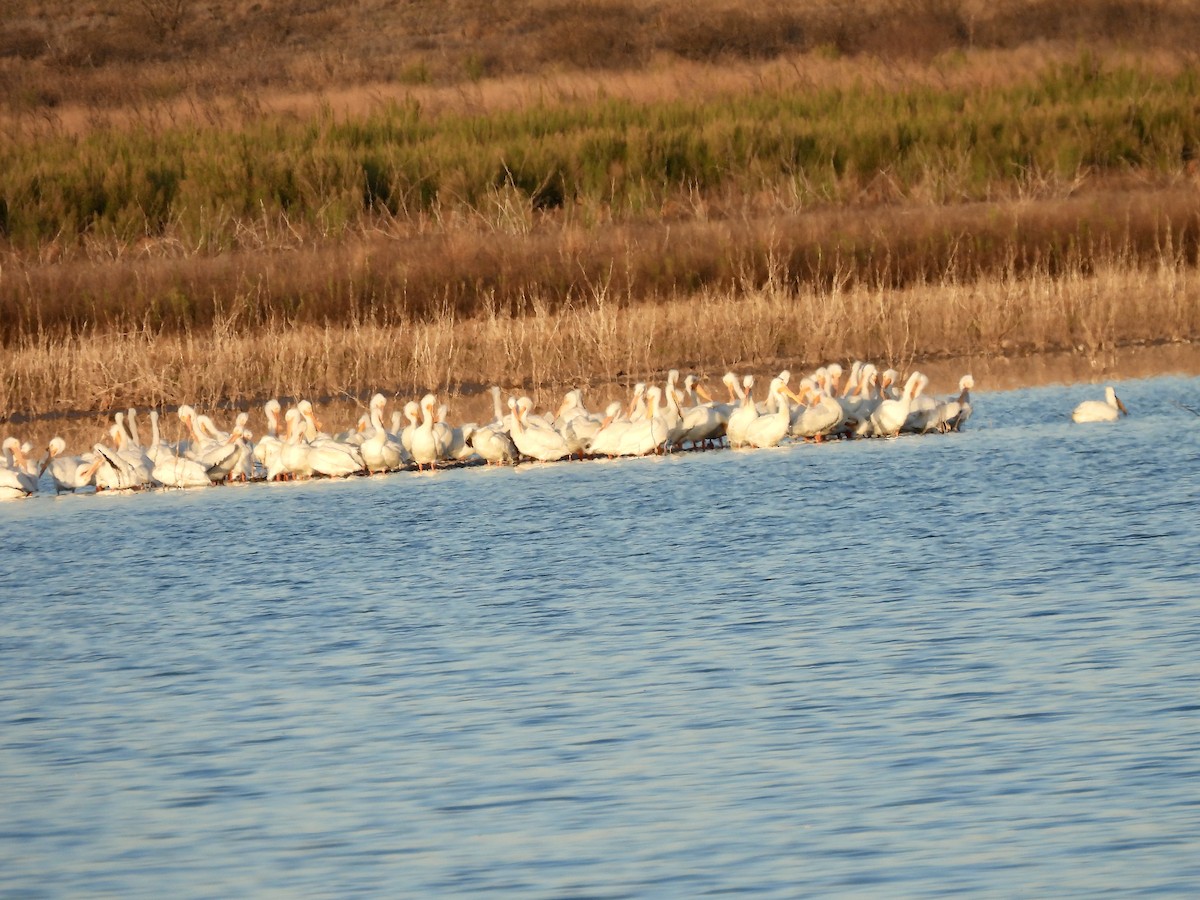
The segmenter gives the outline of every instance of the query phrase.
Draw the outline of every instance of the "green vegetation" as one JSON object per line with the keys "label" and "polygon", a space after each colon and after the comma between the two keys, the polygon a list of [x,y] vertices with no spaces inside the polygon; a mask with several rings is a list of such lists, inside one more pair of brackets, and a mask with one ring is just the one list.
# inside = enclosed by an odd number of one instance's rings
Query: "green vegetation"
{"label": "green vegetation", "polygon": [[904,197],[919,192],[925,202],[946,203],[1018,196],[1035,179],[1071,180],[1079,174],[1137,170],[1160,176],[1180,169],[1185,151],[1200,146],[1200,73],[1192,69],[1167,77],[1125,68],[1097,71],[1087,55],[1076,65],[1055,67],[1025,84],[942,90],[919,86],[896,90],[864,85],[806,91],[765,87],[748,95],[642,104],[620,99],[527,108],[485,115],[425,114],[417,103],[393,103],[373,114],[350,120],[327,111],[308,122],[280,117],[239,125],[105,128],[80,136],[40,136],[35,140],[10,139],[0,146],[0,192],[6,208],[0,232],[18,250],[83,235],[125,242],[168,234],[186,246],[215,252],[234,248],[246,220],[286,217],[291,226],[334,236],[375,216],[417,219],[485,208],[504,189],[512,188],[531,209],[612,210],[618,218],[657,216],[664,203],[677,196],[746,195],[790,185],[800,206],[849,202],[881,175]]}

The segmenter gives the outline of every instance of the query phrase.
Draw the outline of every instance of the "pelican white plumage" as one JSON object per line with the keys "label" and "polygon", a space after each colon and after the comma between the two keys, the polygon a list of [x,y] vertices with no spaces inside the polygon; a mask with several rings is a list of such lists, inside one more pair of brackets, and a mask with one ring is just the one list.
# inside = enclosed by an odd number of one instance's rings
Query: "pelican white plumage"
{"label": "pelican white plumage", "polygon": [[1092,400],[1084,401],[1075,408],[1072,414],[1072,420],[1077,423],[1108,422],[1115,422],[1122,415],[1128,415],[1128,410],[1116,394],[1115,390],[1111,385],[1105,387],[1105,401]]}
{"label": "pelican white plumage", "polygon": [[[474,450],[467,440],[466,431],[467,426],[457,427],[451,426],[447,420],[448,416],[448,408],[445,404],[438,406],[437,417],[434,427],[439,446],[439,452],[442,458],[449,460],[462,461],[472,459],[475,455]],[[476,427],[474,423],[469,423],[472,430]]]}
{"label": "pelican white plumage", "polygon": [[586,452],[594,456],[606,456],[610,458],[616,456],[619,450],[621,437],[631,424],[628,420],[621,417],[622,405],[619,401],[612,401],[606,409],[605,416],[598,431],[588,443],[585,448]]}
{"label": "pelican white plumage", "polygon": [[425,394],[419,405],[422,418],[420,424],[413,429],[411,436],[411,454],[419,469],[423,469],[427,466],[432,470],[441,457],[441,446],[438,435],[434,432],[436,397],[432,394]]}
{"label": "pelican white plumage", "polygon": [[383,394],[375,393],[369,401],[368,415],[373,431],[358,445],[368,473],[389,471],[397,469],[402,465],[403,448],[383,426],[383,411],[387,401]]}
{"label": "pelican white plumage", "polygon": [[0,459],[0,499],[19,499],[33,494],[38,488],[38,470],[35,465],[31,472],[20,443],[14,436],[3,440],[3,459]]}
{"label": "pelican white plumage", "polygon": [[914,397],[924,376],[919,372],[914,371],[909,377],[899,399],[886,399],[881,401],[871,415],[869,421],[871,435],[883,437],[893,437],[899,434],[908,417]]}
{"label": "pelican white plumage", "polygon": [[792,411],[790,434],[795,437],[816,442],[820,442],[837,430],[845,420],[845,411],[838,399],[823,391],[809,379],[802,379],[796,408]]}
{"label": "pelican white plumage", "polygon": [[687,429],[684,424],[682,408],[679,403],[679,390],[677,386],[679,371],[671,368],[662,394],[663,400],[661,408],[655,413],[662,418],[667,432],[667,436],[663,446],[665,450],[669,451],[679,443]]}
{"label": "pelican white plumage", "polygon": [[282,440],[278,437],[279,416],[281,409],[280,402],[273,398],[264,403],[264,412],[267,422],[266,431],[254,445],[253,457],[263,471],[268,471],[272,468],[278,457],[282,446]]}
{"label": "pelican white plumage", "polygon": [[684,392],[692,404],[683,409],[683,432],[678,441],[679,447],[686,443],[694,448],[711,442],[719,438],[724,430],[725,423],[708,393],[695,375],[689,374],[684,381]]}
{"label": "pelican white plumage", "polygon": [[474,429],[467,440],[488,465],[514,464],[519,456],[519,452],[509,433],[502,428],[496,427],[495,422]]}
{"label": "pelican white plumage", "polygon": [[573,389],[566,394],[555,418],[555,427],[563,436],[571,450],[572,455],[578,454],[582,456],[588,445],[600,430],[604,418],[589,412],[583,402],[582,389]]}
{"label": "pelican white plumage", "polygon": [[750,424],[760,415],[752,395],[754,375],[746,375],[743,381],[744,392],[741,396],[741,402],[737,409],[730,415],[726,428],[726,432],[730,446],[735,449],[746,445],[745,434]]}
{"label": "pelican white plumage", "polygon": [[115,450],[101,443],[95,443],[92,448],[97,457],[97,467],[94,473],[95,482],[97,490],[136,490],[144,487],[146,483],[132,465]]}
{"label": "pelican white plumage", "polygon": [[92,484],[96,468],[100,464],[94,459],[87,461],[78,456],[66,454],[66,442],[62,437],[54,436],[47,445],[47,455],[41,466],[42,472],[49,471],[56,493],[76,491]]}
{"label": "pelican white plumage", "polygon": [[959,394],[938,404],[932,427],[943,433],[960,430],[970,417],[972,412],[972,407],[970,399],[970,390],[974,388],[974,379],[969,373],[961,377],[959,381]]}
{"label": "pelican white plumage", "polygon": [[160,454],[151,474],[155,482],[166,487],[182,488],[212,486],[213,482],[203,464],[195,460],[170,454]]}
{"label": "pelican white plumage", "polygon": [[768,395],[774,402],[774,411],[760,415],[748,424],[744,437],[747,444],[759,448],[776,447],[787,434],[791,424],[791,418],[788,398],[791,394],[783,378],[775,377],[770,384]]}
{"label": "pelican white plumage", "polygon": [[532,405],[530,398],[522,396],[519,400],[513,398],[509,398],[509,406],[513,413],[511,437],[516,447],[522,455],[544,462],[559,460],[570,456],[572,451],[565,438],[555,430],[530,426],[526,420]]}
{"label": "pelican white plumage", "polygon": [[662,401],[662,390],[655,385],[645,389],[646,411],[643,417],[630,423],[620,436],[616,456],[642,456],[655,452],[664,446],[668,438],[668,426],[666,418],[657,414],[659,405]]}

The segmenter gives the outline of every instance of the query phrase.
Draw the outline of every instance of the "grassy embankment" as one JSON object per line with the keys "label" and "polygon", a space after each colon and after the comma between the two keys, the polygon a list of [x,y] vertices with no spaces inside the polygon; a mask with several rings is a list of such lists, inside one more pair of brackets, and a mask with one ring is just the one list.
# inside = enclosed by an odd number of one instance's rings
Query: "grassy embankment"
{"label": "grassy embankment", "polygon": [[112,102],[93,84],[99,112],[82,123],[67,113],[48,123],[10,107],[8,136],[0,141],[1,333],[0,413],[251,399],[271,395],[357,396],[374,389],[405,392],[499,382],[534,387],[633,379],[673,365],[710,370],[784,360],[793,367],[865,356],[901,365],[917,358],[1187,339],[1200,335],[1194,278],[1200,223],[1191,159],[1200,139],[1198,73],[1187,54],[1166,49],[1139,57],[1045,47],[910,56],[903,66],[873,56],[849,57],[829,43],[781,62],[659,63],[642,73],[545,74],[449,89],[438,83],[394,90],[364,110],[289,111],[285,102],[243,110],[217,101],[180,115],[176,96],[157,106]]}

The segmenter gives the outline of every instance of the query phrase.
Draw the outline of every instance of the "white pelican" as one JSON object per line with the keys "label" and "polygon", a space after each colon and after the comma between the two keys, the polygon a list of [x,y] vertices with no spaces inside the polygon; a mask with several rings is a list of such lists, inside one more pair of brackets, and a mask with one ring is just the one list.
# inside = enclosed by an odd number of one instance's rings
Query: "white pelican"
{"label": "white pelican", "polygon": [[282,442],[279,452],[268,469],[267,476],[268,480],[274,480],[281,477],[292,478],[310,478],[313,472],[309,460],[311,447],[301,438],[304,428],[302,415],[294,408],[289,408],[285,415],[285,437]]}
{"label": "white pelican", "polygon": [[726,431],[730,446],[735,449],[746,445],[745,434],[749,426],[759,415],[758,409],[753,399],[752,392],[754,380],[754,375],[746,375],[743,381],[744,392],[741,396],[741,402],[739,406],[730,416],[726,427]]}
{"label": "white pelican", "polygon": [[790,393],[784,380],[777,376],[771,382],[768,394],[774,400],[775,410],[759,416],[749,423],[744,434],[746,443],[758,448],[776,447],[787,434],[791,424],[790,409],[788,399]]}
{"label": "white pelican", "polygon": [[617,455],[624,456],[640,456],[652,453],[663,447],[668,437],[668,427],[666,418],[657,414],[663,393],[656,385],[645,389],[646,411],[644,417],[631,423],[627,429],[620,436]]}
{"label": "white pelican", "polygon": [[412,458],[412,442],[416,429],[420,427],[420,405],[415,401],[408,401],[403,408],[403,415],[408,423],[400,432],[400,439],[401,445],[408,457]]}
{"label": "white pelican", "polygon": [[664,449],[669,450],[680,442],[686,430],[684,423],[682,410],[679,404],[679,391],[677,384],[679,373],[677,369],[670,369],[662,395],[664,399],[663,408],[657,412],[664,422],[667,432]]}
{"label": "white pelican", "polygon": [[972,410],[969,391],[974,388],[973,377],[968,373],[960,378],[958,396],[939,403],[932,423],[932,427],[943,433],[960,430],[962,426],[970,417]]}
{"label": "white pelican", "polygon": [[[447,422],[448,412],[448,407],[444,404],[438,407],[437,419],[434,425],[435,433],[439,443],[439,451],[442,458],[457,461],[464,461],[472,459],[475,455],[474,450],[467,440],[466,427],[453,427]],[[472,431],[477,426],[473,423],[469,423]]]}
{"label": "white pelican", "polygon": [[118,455],[128,464],[130,477],[136,480],[138,486],[148,486],[154,483],[152,472],[154,464],[145,453],[141,447],[134,446],[127,434],[121,422],[121,412],[115,415],[116,423],[108,430],[116,446],[113,452]]}
{"label": "white pelican", "polygon": [[570,456],[572,451],[565,438],[555,430],[529,426],[526,419],[533,402],[529,398],[523,396],[519,400],[509,398],[509,407],[513,412],[511,437],[516,447],[522,455],[541,461],[554,461]]}
{"label": "white pelican", "polygon": [[427,393],[422,399],[419,406],[422,418],[420,424],[412,430],[410,453],[420,470],[427,466],[432,470],[441,457],[439,437],[435,432],[435,418],[436,396]]}
{"label": "white pelican", "polygon": [[386,399],[383,394],[377,393],[370,398],[368,414],[369,420],[375,430],[359,445],[368,473],[388,471],[398,469],[402,464],[403,451],[402,447],[383,426],[383,411],[386,404]]}
{"label": "white pelican", "polygon": [[12,436],[3,441],[4,460],[0,464],[0,499],[17,499],[26,497],[37,491],[39,473],[35,465],[33,472],[28,471],[29,464],[25,457],[19,441]]}
{"label": "white pelican", "polygon": [[66,444],[63,438],[57,436],[52,438],[47,447],[47,455],[41,466],[42,471],[49,471],[56,493],[65,492],[72,492],[92,484],[95,472],[99,465],[97,458],[87,463],[79,456],[65,455]]}
{"label": "white pelican", "polygon": [[924,376],[915,370],[908,378],[899,400],[887,399],[880,402],[870,417],[870,433],[876,436],[889,437],[898,435],[908,417],[914,397]]}
{"label": "white pelican", "polygon": [[203,464],[192,459],[161,453],[151,473],[154,481],[164,486],[179,488],[211,486],[213,482]]}
{"label": "white pelican", "polygon": [[254,445],[253,458],[264,470],[270,470],[276,461],[282,446],[282,441],[278,435],[278,419],[281,408],[278,400],[273,398],[264,403],[264,411],[267,421],[267,430]]}
{"label": "white pelican", "polygon": [[600,430],[604,418],[589,412],[584,405],[581,390],[577,388],[567,392],[555,418],[555,428],[561,433],[571,449],[572,455],[578,454],[582,456],[587,446]]}
{"label": "white pelican", "polygon": [[595,456],[606,456],[611,458],[617,455],[619,451],[621,436],[633,424],[621,418],[622,404],[618,401],[612,401],[606,409],[605,416],[597,433],[588,443],[585,448],[586,452]]}
{"label": "white pelican", "polygon": [[493,423],[474,429],[467,440],[474,449],[485,461],[488,465],[499,464],[511,464],[517,461],[519,453],[508,432]]}
{"label": "white pelican", "polygon": [[144,487],[147,481],[143,481],[139,472],[115,450],[97,442],[93,447],[93,451],[97,456],[97,467],[94,474],[97,490],[135,490]]}
{"label": "white pelican", "polygon": [[839,428],[845,420],[845,412],[842,405],[837,398],[826,393],[812,383],[810,379],[801,379],[797,408],[793,410],[789,432],[795,437],[820,442]]}
{"label": "white pelican", "polygon": [[929,379],[926,375],[922,374],[914,389],[909,414],[901,431],[912,433],[924,433],[932,428],[936,427],[939,402],[923,392],[928,385]]}
{"label": "white pelican", "polygon": [[1088,400],[1081,403],[1072,412],[1072,420],[1078,423],[1101,422],[1112,422],[1117,421],[1120,415],[1127,415],[1128,411],[1124,404],[1117,396],[1112,386],[1105,386],[1105,401]]}
{"label": "white pelican", "polygon": [[679,446],[686,442],[695,447],[712,442],[720,437],[724,430],[725,423],[708,393],[695,375],[689,374],[684,380],[684,391],[692,405],[683,409],[683,432],[678,441]]}

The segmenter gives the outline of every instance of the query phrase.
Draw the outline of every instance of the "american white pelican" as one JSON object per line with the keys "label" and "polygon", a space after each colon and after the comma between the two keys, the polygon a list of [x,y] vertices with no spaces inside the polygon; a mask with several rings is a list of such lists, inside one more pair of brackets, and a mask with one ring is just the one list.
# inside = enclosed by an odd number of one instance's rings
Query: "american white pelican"
{"label": "american white pelican", "polygon": [[42,471],[49,471],[56,493],[73,492],[92,484],[95,471],[99,464],[95,459],[85,462],[80,456],[66,455],[66,444],[63,438],[57,436],[52,438],[47,447],[47,455],[41,466]]}
{"label": "american white pelican", "polygon": [[109,433],[115,445],[113,452],[121,457],[128,466],[128,474],[136,481],[139,486],[149,486],[154,483],[152,472],[154,464],[145,453],[142,448],[134,446],[123,426],[121,412],[115,415],[116,423],[109,429]]}
{"label": "american white pelican", "polygon": [[494,422],[473,430],[468,439],[469,443],[488,465],[512,464],[516,462],[519,455],[517,448],[508,432],[496,426]]}
{"label": "american white pelican", "polygon": [[790,433],[795,437],[816,442],[820,442],[837,430],[845,420],[845,412],[842,405],[837,398],[824,392],[809,379],[803,379],[800,384],[799,399],[791,418]]}
{"label": "american white pelican", "polygon": [[397,469],[402,465],[403,448],[383,426],[383,411],[386,404],[386,399],[383,394],[377,393],[369,400],[368,417],[373,430],[359,446],[368,473],[389,471]]}
{"label": "american white pelican", "polygon": [[152,471],[152,476],[155,482],[167,487],[181,488],[211,486],[213,482],[203,464],[193,459],[165,454],[161,454]]}
{"label": "american white pelican", "polygon": [[584,406],[581,389],[573,389],[566,394],[555,418],[555,427],[563,436],[571,450],[572,455],[578,454],[582,456],[587,446],[600,430],[604,418],[592,413]]}
{"label": "american white pelican", "polygon": [[970,417],[972,410],[969,392],[974,386],[973,376],[968,374],[959,379],[959,394],[938,404],[930,427],[943,433],[960,430],[962,426]]}
{"label": "american white pelican", "polygon": [[420,402],[421,422],[411,433],[411,454],[419,469],[427,466],[432,470],[441,457],[441,444],[435,430],[435,418],[436,396],[427,393]]}
{"label": "american white pelican", "polygon": [[669,450],[679,443],[687,429],[684,424],[682,410],[679,404],[679,390],[677,386],[679,375],[678,369],[671,369],[662,393],[663,399],[662,408],[656,412],[663,420],[667,434],[663,449]]}
{"label": "american white pelican", "polygon": [[629,427],[620,435],[617,454],[621,456],[640,456],[652,453],[663,447],[668,437],[668,428],[666,419],[656,414],[662,399],[662,392],[656,385],[645,389],[646,409],[644,417],[630,423]]}
{"label": "american white pelican", "polygon": [[621,417],[622,405],[619,401],[613,401],[607,406],[600,428],[592,439],[588,443],[585,448],[586,452],[594,456],[606,456],[610,458],[615,457],[619,452],[621,437],[632,423]]}
{"label": "american white pelican", "polygon": [[400,439],[401,445],[408,457],[412,459],[412,440],[416,431],[420,426],[420,405],[415,401],[408,401],[403,408],[403,414],[408,424],[400,431]]}
{"label": "american white pelican", "polygon": [[25,457],[19,441],[12,436],[3,441],[3,459],[0,463],[0,499],[17,499],[25,497],[37,491],[39,470],[34,465],[33,472],[29,471],[29,462]]}
{"label": "american white pelican", "polygon": [[774,399],[775,410],[759,416],[749,423],[744,434],[746,443],[757,448],[776,447],[787,434],[791,423],[790,409],[788,399],[790,393],[784,380],[778,376],[772,380],[767,394]]}
{"label": "american white pelican", "polygon": [[936,426],[939,403],[924,392],[929,382],[928,376],[922,374],[914,388],[909,414],[901,431],[909,433],[924,433]]}
{"label": "american white pelican", "polygon": [[97,456],[98,465],[94,474],[97,490],[134,490],[142,488],[148,483],[135,468],[116,451],[101,443],[95,443],[92,450]]}
{"label": "american white pelican", "polygon": [[264,403],[264,412],[267,422],[266,433],[261,436],[254,446],[253,453],[254,459],[264,471],[270,471],[277,459],[282,446],[282,440],[278,437],[279,416],[281,409],[279,401],[273,398]]}
{"label": "american white pelican", "polygon": [[[459,461],[471,460],[475,455],[473,447],[467,442],[464,427],[454,427],[447,422],[448,408],[445,404],[438,406],[437,417],[434,427],[439,446],[440,456],[444,459]],[[471,422],[471,429],[477,427]]]}
{"label": "american white pelican", "polygon": [[541,461],[551,461],[563,459],[571,455],[571,448],[561,434],[551,429],[528,426],[527,416],[533,402],[527,397],[522,396],[519,400],[510,397],[509,406],[513,413],[511,437],[516,447],[522,455]]}
{"label": "american white pelican", "polygon": [[724,434],[725,424],[716,408],[711,397],[695,375],[689,374],[684,381],[684,391],[692,404],[683,409],[683,432],[678,441],[680,446],[686,442],[694,447],[710,443]]}
{"label": "american white pelican", "polygon": [[759,415],[758,409],[753,399],[752,392],[754,380],[754,375],[746,375],[743,381],[744,392],[739,406],[730,416],[726,427],[726,431],[730,446],[735,449],[746,445],[745,433],[749,426]]}
{"label": "american white pelican", "polygon": [[1088,400],[1081,403],[1074,409],[1072,415],[1073,421],[1079,423],[1102,422],[1116,422],[1121,415],[1127,415],[1128,411],[1124,404],[1117,396],[1112,386],[1105,386],[1105,401]]}
{"label": "american white pelican", "polygon": [[915,394],[923,377],[921,373],[914,371],[908,378],[902,394],[898,400],[886,399],[881,401],[870,416],[870,434],[882,437],[897,436],[907,420]]}

